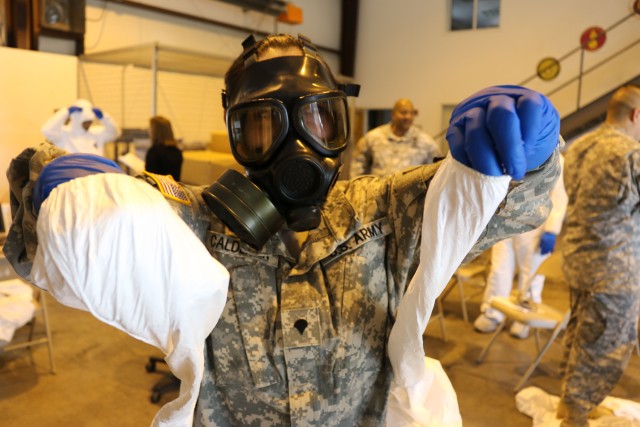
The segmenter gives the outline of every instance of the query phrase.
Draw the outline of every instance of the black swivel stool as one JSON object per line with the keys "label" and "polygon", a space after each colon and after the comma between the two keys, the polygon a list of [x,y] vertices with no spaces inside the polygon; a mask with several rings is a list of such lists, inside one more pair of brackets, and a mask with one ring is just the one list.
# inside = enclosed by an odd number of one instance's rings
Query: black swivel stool
{"label": "black swivel stool", "polygon": [[[163,394],[174,391],[178,392],[180,388],[180,380],[170,372],[163,371],[164,377],[157,382],[152,388],[152,392],[149,400],[153,403],[158,403],[161,399]],[[150,356],[145,368],[148,373],[156,372],[156,364],[161,363],[166,364],[166,362],[163,358]]]}

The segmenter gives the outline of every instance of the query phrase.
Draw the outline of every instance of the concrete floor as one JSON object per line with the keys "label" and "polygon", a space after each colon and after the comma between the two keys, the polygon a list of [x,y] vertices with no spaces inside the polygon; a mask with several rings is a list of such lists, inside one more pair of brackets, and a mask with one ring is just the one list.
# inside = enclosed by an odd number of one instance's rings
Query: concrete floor
{"label": "concrete floor", "polygon": [[[145,372],[148,356],[159,354],[154,349],[92,318],[89,314],[62,306],[48,298],[57,372],[54,376],[48,372],[48,359],[46,346],[33,350],[35,364],[31,365],[27,351],[0,353],[0,425],[5,427],[148,426],[161,405],[176,395],[168,395],[156,405],[149,402],[150,389],[161,376]],[[448,339],[446,343],[441,340],[437,322],[432,322],[427,330],[425,345],[427,355],[440,360],[456,391],[465,427],[532,426],[532,420],[516,410],[513,388],[532,360],[535,349],[534,339],[516,340],[504,332],[493,346],[484,363],[477,365],[475,361],[490,336],[474,332],[471,323],[462,321],[459,294],[454,290],[445,301],[445,322]],[[559,395],[560,381],[557,374],[561,353],[561,346],[555,343],[526,385],[537,386],[554,395]],[[615,397],[640,401],[640,356],[634,355],[623,379],[614,392]],[[561,284],[547,283],[544,294],[545,302],[559,307],[566,306],[568,299],[567,289]],[[474,319],[479,310],[481,283],[467,285],[467,294],[476,293],[468,303],[470,319]]]}

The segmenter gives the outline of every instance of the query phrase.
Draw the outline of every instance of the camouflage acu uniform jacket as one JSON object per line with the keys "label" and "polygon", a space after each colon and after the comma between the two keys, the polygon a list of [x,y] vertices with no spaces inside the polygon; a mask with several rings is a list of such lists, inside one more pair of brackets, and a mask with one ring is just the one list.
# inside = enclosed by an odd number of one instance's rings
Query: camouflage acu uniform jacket
{"label": "camouflage acu uniform jacket", "polygon": [[[384,426],[388,394],[392,376],[386,345],[400,298],[418,263],[424,198],[437,168],[436,164],[410,169],[385,178],[368,176],[349,181],[340,181],[331,192],[324,207],[321,225],[310,232],[297,261],[291,256],[278,236],[273,236],[261,250],[255,250],[239,240],[208,210],[201,197],[202,187],[185,187],[191,207],[168,200],[202,240],[213,256],[227,268],[230,274],[228,298],[223,314],[206,343],[206,368],[195,416],[195,425],[216,426]],[[515,183],[469,256],[473,257],[498,240],[539,226],[549,213],[550,205],[548,194],[559,173],[557,153],[538,170],[528,173],[524,181]]]}
{"label": "camouflage acu uniform jacket", "polygon": [[637,291],[640,284],[640,200],[640,144],[625,134],[609,125],[605,125],[571,144],[565,156],[564,181],[569,200],[564,228],[565,234],[563,242],[564,270],[572,287],[585,291],[613,294],[624,294]]}
{"label": "camouflage acu uniform jacket", "polygon": [[[438,164],[410,169],[386,178],[370,176],[339,182],[330,194],[324,207],[322,224],[309,234],[298,261],[289,255],[281,239],[275,236],[258,252],[239,240],[214,217],[205,215],[205,243],[210,252],[231,272],[230,289],[225,309],[207,344],[206,370],[196,414],[196,424],[208,426],[379,426],[384,425],[387,398],[392,373],[386,354],[386,344],[399,300],[418,263],[424,198]],[[514,186],[469,256],[473,257],[500,239],[536,227],[546,218],[550,208],[548,193],[559,173],[556,155],[539,171],[528,174],[524,183]],[[200,202],[199,189],[191,188],[192,197]]]}
{"label": "camouflage acu uniform jacket", "polygon": [[350,166],[350,179],[367,173],[380,176],[390,174],[414,166],[433,163],[435,157],[441,156],[440,150],[436,142],[428,135],[415,126],[411,126],[407,133],[401,137],[397,136],[392,132],[390,124],[385,124],[370,131],[358,141],[354,149]]}

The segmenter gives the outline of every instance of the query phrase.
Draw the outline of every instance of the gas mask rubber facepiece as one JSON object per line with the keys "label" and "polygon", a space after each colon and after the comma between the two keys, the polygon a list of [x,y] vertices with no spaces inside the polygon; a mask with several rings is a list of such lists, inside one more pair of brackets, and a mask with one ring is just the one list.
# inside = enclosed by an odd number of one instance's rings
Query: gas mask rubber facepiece
{"label": "gas mask rubber facepiece", "polygon": [[359,85],[339,85],[326,64],[316,56],[315,47],[300,35],[304,45],[304,56],[282,56],[262,61],[256,60],[253,36],[245,40],[244,69],[227,78],[227,92],[222,94],[226,110],[226,119],[231,149],[236,161],[245,168],[246,176],[232,170],[227,171],[202,194],[206,203],[231,230],[252,247],[259,248],[286,223],[292,231],[306,231],[318,226],[321,219],[321,208],[341,169],[341,154],[348,144],[349,128],[347,95],[358,96]]}

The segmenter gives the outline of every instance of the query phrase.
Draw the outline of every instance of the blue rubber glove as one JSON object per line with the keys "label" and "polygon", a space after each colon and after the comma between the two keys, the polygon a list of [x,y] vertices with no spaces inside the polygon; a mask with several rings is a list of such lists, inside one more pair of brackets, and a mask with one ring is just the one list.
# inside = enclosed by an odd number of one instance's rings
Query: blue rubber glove
{"label": "blue rubber glove", "polygon": [[556,234],[548,232],[544,232],[540,239],[540,253],[543,255],[549,254],[553,252],[555,247],[556,239]]}
{"label": "blue rubber glove", "polygon": [[98,108],[93,108],[93,111],[96,117],[100,120],[104,117],[102,110]]}
{"label": "blue rubber glove", "polygon": [[33,205],[37,215],[39,212],[41,205],[46,199],[54,188],[61,184],[73,179],[99,173],[124,173],[117,164],[111,160],[97,155],[77,153],[65,155],[54,159],[43,168],[36,182],[33,192]]}
{"label": "blue rubber glove", "polygon": [[81,112],[83,108],[75,106],[72,106],[68,108],[68,112],[70,115],[76,112]]}
{"label": "blue rubber glove", "polygon": [[486,88],[461,102],[453,111],[446,137],[453,157],[460,162],[486,175],[499,176],[506,174],[517,180],[522,179],[525,173],[538,167],[550,157],[559,141],[560,117],[549,100],[544,95],[523,87],[506,85]]}

